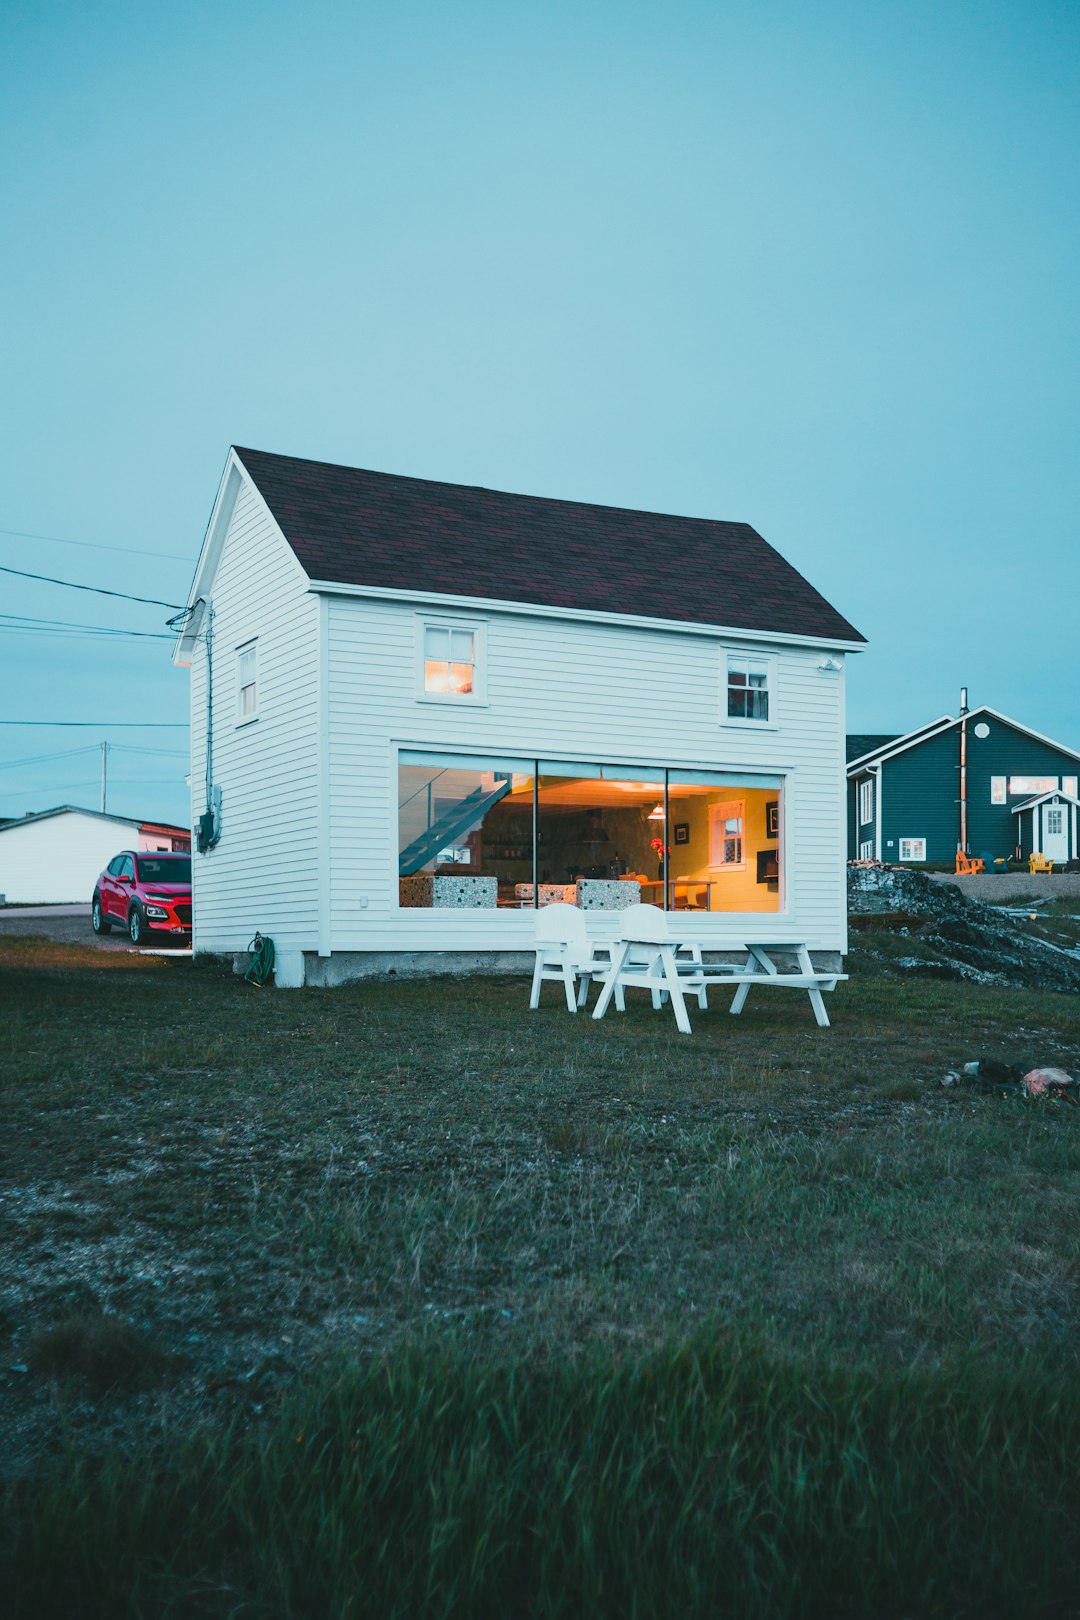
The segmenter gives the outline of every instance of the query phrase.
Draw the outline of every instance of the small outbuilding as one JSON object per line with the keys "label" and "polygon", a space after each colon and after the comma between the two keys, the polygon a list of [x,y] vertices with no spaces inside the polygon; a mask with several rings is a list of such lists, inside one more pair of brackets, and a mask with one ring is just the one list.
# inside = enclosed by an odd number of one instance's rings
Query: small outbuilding
{"label": "small outbuilding", "polygon": [[149,850],[188,850],[191,846],[191,832],[178,826],[143,821],[66,805],[41,812],[34,812],[0,826],[0,898],[15,904],[59,904],[84,903],[89,907],[96,877],[122,848]]}

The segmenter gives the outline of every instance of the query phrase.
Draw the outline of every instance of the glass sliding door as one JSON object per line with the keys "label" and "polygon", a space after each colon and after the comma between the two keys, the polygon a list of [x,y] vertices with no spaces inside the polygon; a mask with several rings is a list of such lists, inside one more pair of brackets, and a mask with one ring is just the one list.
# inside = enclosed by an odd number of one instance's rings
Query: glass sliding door
{"label": "glass sliding door", "polygon": [[670,772],[667,784],[671,848],[668,908],[723,912],[772,912],[780,910],[783,791],[780,776],[684,771]]}
{"label": "glass sliding door", "polygon": [[638,879],[642,899],[662,906],[664,894],[664,770],[616,765],[540,760],[538,764],[538,872],[541,889],[540,899],[561,897],[551,891],[579,884],[582,879],[603,880]]}
{"label": "glass sliding door", "polygon": [[522,888],[531,888],[533,873],[534,761],[527,760],[402,750],[398,766],[398,859],[399,901],[402,906],[456,909],[512,907],[523,904]]}
{"label": "glass sliding door", "polygon": [[622,880],[637,884],[634,897],[666,909],[724,913],[778,912],[783,904],[784,791],[780,775],[672,770],[663,767],[402,750],[398,765],[398,878],[402,907],[523,909],[563,901],[594,909],[618,908],[629,899]]}

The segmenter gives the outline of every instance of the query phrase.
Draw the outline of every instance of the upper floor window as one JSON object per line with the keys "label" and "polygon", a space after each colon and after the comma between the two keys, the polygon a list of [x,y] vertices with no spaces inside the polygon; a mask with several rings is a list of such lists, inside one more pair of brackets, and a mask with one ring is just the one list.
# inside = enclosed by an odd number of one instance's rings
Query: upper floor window
{"label": "upper floor window", "polygon": [[1007,801],[1006,788],[1007,780],[1005,776],[991,776],[990,781],[991,793],[990,797],[992,805],[1004,805]]}
{"label": "upper floor window", "polygon": [[1059,785],[1058,778],[1054,776],[1037,776],[1022,775],[1009,777],[1009,791],[1011,795],[1036,795],[1056,790]]}
{"label": "upper floor window", "polygon": [[770,720],[770,659],[727,655],[727,696],[726,711],[728,719],[766,722]]}
{"label": "upper floor window", "polygon": [[859,807],[859,822],[861,826],[869,824],[873,819],[873,781],[870,777],[859,783],[858,803]]}
{"label": "upper floor window", "polygon": [[476,701],[481,699],[481,656],[482,634],[480,627],[463,623],[428,622],[422,624],[423,695]]}
{"label": "upper floor window", "polygon": [[237,649],[237,723],[239,724],[257,717],[258,707],[257,684],[257,644],[253,641]]}
{"label": "upper floor window", "polygon": [[1072,776],[1063,776],[1061,780],[1061,791],[1074,799],[1078,797],[1078,777],[1074,775]]}

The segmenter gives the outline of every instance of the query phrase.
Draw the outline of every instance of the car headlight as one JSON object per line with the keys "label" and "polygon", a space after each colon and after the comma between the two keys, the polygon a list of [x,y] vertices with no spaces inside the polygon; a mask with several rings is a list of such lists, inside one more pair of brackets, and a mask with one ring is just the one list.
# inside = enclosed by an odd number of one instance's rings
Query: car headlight
{"label": "car headlight", "polygon": [[168,911],[159,905],[147,904],[146,909],[146,915],[150,917],[163,919],[168,917]]}

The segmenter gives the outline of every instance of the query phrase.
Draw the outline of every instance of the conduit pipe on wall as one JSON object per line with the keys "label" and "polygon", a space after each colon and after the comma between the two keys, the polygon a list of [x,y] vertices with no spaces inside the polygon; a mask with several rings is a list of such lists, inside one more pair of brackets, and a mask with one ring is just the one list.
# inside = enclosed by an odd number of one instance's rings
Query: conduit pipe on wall
{"label": "conduit pipe on wall", "polygon": [[959,850],[969,854],[968,847],[967,803],[967,736],[968,690],[966,686],[961,688],[960,701],[960,792],[959,796],[960,816]]}

